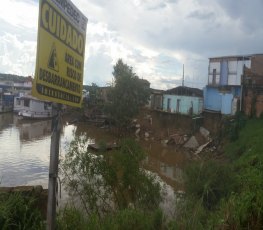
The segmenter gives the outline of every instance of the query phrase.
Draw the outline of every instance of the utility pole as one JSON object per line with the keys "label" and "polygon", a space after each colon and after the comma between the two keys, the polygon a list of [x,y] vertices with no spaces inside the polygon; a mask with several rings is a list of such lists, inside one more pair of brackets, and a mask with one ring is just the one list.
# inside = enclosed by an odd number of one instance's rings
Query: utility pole
{"label": "utility pole", "polygon": [[48,194],[47,215],[47,225],[46,229],[49,230],[54,230],[55,228],[56,212],[56,192],[57,182],[58,172],[59,150],[60,137],[61,127],[61,104],[57,104],[57,114],[52,120],[52,134],[51,139],[50,156],[49,177],[48,190]]}
{"label": "utility pole", "polygon": [[183,73],[182,82],[182,86],[184,86],[184,63],[183,65]]}

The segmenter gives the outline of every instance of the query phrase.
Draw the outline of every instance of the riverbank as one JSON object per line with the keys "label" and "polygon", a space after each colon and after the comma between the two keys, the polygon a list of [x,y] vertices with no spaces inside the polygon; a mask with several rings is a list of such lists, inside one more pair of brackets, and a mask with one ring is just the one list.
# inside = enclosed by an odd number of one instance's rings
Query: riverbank
{"label": "riverbank", "polygon": [[[262,143],[263,129],[263,119],[248,119],[239,126],[237,122],[233,127],[235,128],[234,137],[232,132],[226,132],[224,137],[222,149],[223,153],[221,158],[218,159],[210,155],[204,154],[201,159],[188,167],[185,172],[187,176],[185,181],[186,191],[184,199],[180,206],[180,209],[176,217],[177,221],[174,225],[181,229],[262,229],[263,223],[263,198],[262,194],[263,180],[263,147]],[[189,212],[194,214],[189,220]]]}
{"label": "riverbank", "polygon": [[[204,116],[193,117],[185,115],[178,114],[155,110],[151,110],[146,108],[142,108],[137,116],[133,120],[129,127],[124,130],[120,131],[115,127],[107,122],[107,118],[105,123],[97,123],[85,116],[86,112],[74,110],[66,116],[68,120],[69,124],[84,123],[88,123],[102,129],[111,134],[114,139],[120,139],[124,136],[134,138],[139,141],[158,142],[162,142],[163,144],[172,145],[176,148],[185,147],[189,149],[194,150],[212,140],[210,138],[219,131],[214,127],[218,127],[218,123],[220,122],[220,118],[215,119],[208,116],[204,117]],[[191,138],[192,139],[187,145],[186,142]],[[209,131],[211,127],[212,132]]]}
{"label": "riverbank", "polygon": [[[181,206],[177,206],[177,209],[172,219],[176,220],[171,224],[182,229],[240,229],[244,228],[257,229],[261,229],[262,225],[263,209],[262,186],[263,188],[263,148],[262,144],[263,128],[263,119],[254,119],[243,121],[238,118],[229,120],[223,123],[224,130],[222,129],[221,135],[220,152],[216,148],[212,153],[209,147],[199,153],[199,157],[193,159],[190,151],[182,152],[182,147],[176,144],[160,145],[161,141],[167,139],[172,130],[180,130],[186,134],[192,135],[192,125],[187,118],[173,117],[167,118],[167,114],[151,114],[147,112],[139,115],[135,124],[140,124],[139,141],[147,151],[146,168],[153,172],[157,172],[163,180],[172,185],[175,191],[185,189],[185,196],[182,192]],[[88,141],[106,140],[110,140],[115,138],[108,129],[90,125],[83,121],[79,121],[75,124],[66,126],[63,130],[63,135],[71,133],[71,135],[86,135]],[[42,136],[27,135],[32,131],[32,135],[36,129],[34,124],[34,129],[30,130],[30,125],[26,124],[25,128],[21,129],[21,149],[25,143],[26,148],[22,151],[28,152],[28,144],[35,142],[38,148]],[[11,135],[15,128],[6,123],[1,134],[5,133]],[[187,152],[191,155],[186,162],[194,163],[189,169],[185,170],[183,157],[187,156]],[[42,168],[47,167],[49,151],[46,149],[44,167],[42,164]],[[134,126],[130,134],[133,138],[137,138],[135,133],[138,127]],[[40,154],[34,147],[34,152],[27,157],[32,157]],[[133,215],[137,215],[140,211],[133,210]],[[184,179],[185,173],[191,180]],[[47,140],[46,137],[41,145],[42,147]],[[182,127],[184,122],[187,124],[185,129]],[[149,132],[149,136],[145,137],[145,132]],[[189,212],[194,214],[189,219]],[[16,131],[14,137],[20,136]],[[36,166],[36,160],[31,164]],[[7,143],[7,138],[3,136],[4,139]],[[43,129],[43,134],[47,135]],[[12,157],[16,156],[13,152]],[[14,121],[10,118],[10,122]],[[41,128],[37,128],[38,132]],[[43,127],[42,122],[40,127]]]}

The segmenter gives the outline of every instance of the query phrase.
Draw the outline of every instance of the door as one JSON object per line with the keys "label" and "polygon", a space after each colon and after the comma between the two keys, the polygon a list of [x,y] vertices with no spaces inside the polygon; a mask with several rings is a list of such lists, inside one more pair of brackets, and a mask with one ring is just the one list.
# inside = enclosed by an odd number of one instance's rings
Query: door
{"label": "door", "polygon": [[176,111],[178,114],[180,111],[180,101],[182,100],[178,99],[177,98]]}
{"label": "door", "polygon": [[171,98],[168,98],[167,101],[167,111],[170,112],[171,112]]}

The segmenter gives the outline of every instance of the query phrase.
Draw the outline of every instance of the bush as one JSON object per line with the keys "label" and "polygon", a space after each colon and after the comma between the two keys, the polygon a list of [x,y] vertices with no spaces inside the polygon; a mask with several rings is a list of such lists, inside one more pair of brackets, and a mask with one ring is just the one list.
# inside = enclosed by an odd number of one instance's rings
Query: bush
{"label": "bush", "polygon": [[227,138],[226,137],[231,141],[236,141],[239,137],[240,130],[244,128],[246,124],[246,120],[245,116],[241,113],[237,113],[235,117],[227,118],[226,117],[224,121],[223,132],[223,138]]}
{"label": "bush", "polygon": [[202,201],[202,204],[205,208],[210,210],[216,207],[221,198],[227,197],[234,188],[234,181],[233,174],[230,167],[225,163],[221,163],[214,160],[210,160],[201,163],[197,162],[193,163],[188,166],[185,171],[186,176],[185,183],[186,195]]}
{"label": "bush", "polygon": [[150,210],[158,208],[159,203],[161,200],[161,188],[154,176],[145,172],[140,166],[141,161],[144,159],[145,155],[140,146],[134,140],[123,140],[120,145],[120,149],[107,153],[104,152],[100,155],[91,154],[87,149],[85,137],[78,137],[71,143],[67,154],[61,165],[61,168],[64,175],[63,182],[71,195],[79,198],[81,204],[86,212],[87,216],[95,214],[102,217],[114,211],[124,209],[130,207],[139,208],[143,210]]}
{"label": "bush", "polygon": [[83,213],[78,210],[73,208],[66,208],[57,216],[58,222],[57,229],[66,230],[72,230],[70,229],[79,230],[83,230],[87,229],[92,230],[123,230],[121,229],[130,230],[152,230],[157,229],[155,230],[163,229],[165,225],[163,222],[163,216],[162,212],[158,209],[154,211],[148,212],[142,212],[141,210],[133,209],[125,209],[114,212],[102,218],[95,214],[90,215],[88,219]]}
{"label": "bush", "polygon": [[43,220],[41,216],[40,211],[35,208],[35,199],[27,197],[17,193],[12,194],[2,193],[0,196],[0,229],[22,229],[26,230],[33,229],[35,230],[44,229]]}
{"label": "bush", "polygon": [[191,229],[200,230],[207,229],[206,227],[207,225],[208,213],[206,209],[204,207],[201,200],[197,200],[196,198],[190,197],[188,195],[187,199],[183,199],[178,201],[176,208],[176,218],[168,224],[169,228],[170,229],[174,229],[179,230],[183,229],[188,230],[186,229],[193,230]]}
{"label": "bush", "polygon": [[[73,230],[71,229],[78,230],[87,229],[87,220],[85,220],[84,216],[80,211],[73,207],[68,207],[66,206],[65,208],[60,210],[56,218],[57,222],[57,229],[66,230]],[[90,228],[88,229],[93,229],[91,228]]]}

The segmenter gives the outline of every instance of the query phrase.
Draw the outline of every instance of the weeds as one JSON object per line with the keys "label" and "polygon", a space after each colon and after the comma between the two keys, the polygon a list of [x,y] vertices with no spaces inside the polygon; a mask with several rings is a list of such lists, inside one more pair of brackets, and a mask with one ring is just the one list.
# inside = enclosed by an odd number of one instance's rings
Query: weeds
{"label": "weeds", "polygon": [[120,149],[108,153],[102,152],[101,156],[92,154],[87,151],[85,137],[84,136],[76,138],[70,145],[65,159],[61,165],[62,172],[64,176],[63,182],[68,192],[74,197],[78,197],[81,202],[78,202],[85,212],[87,217],[95,215],[101,219],[113,212],[120,210],[124,210],[130,207],[147,211],[157,209],[161,199],[161,188],[154,176],[146,173],[140,166],[141,161],[144,159],[145,155],[140,146],[134,140],[123,140],[120,144]]}
{"label": "weeds", "polygon": [[35,208],[35,199],[27,197],[17,193],[12,194],[2,193],[0,196],[0,229],[7,230],[17,229],[26,230],[31,229],[33,230],[44,229],[43,220],[41,216],[40,211]]}
{"label": "weeds", "polygon": [[263,225],[263,195],[262,191],[263,185],[263,147],[262,143],[263,129],[263,119],[254,119],[246,121],[246,126],[236,124],[235,127],[238,127],[238,138],[225,145],[225,156],[232,161],[226,163],[215,161],[197,162],[188,167],[186,171],[186,178],[185,182],[186,192],[185,199],[182,200],[178,207],[178,212],[174,225],[175,229],[258,229],[262,229]]}

